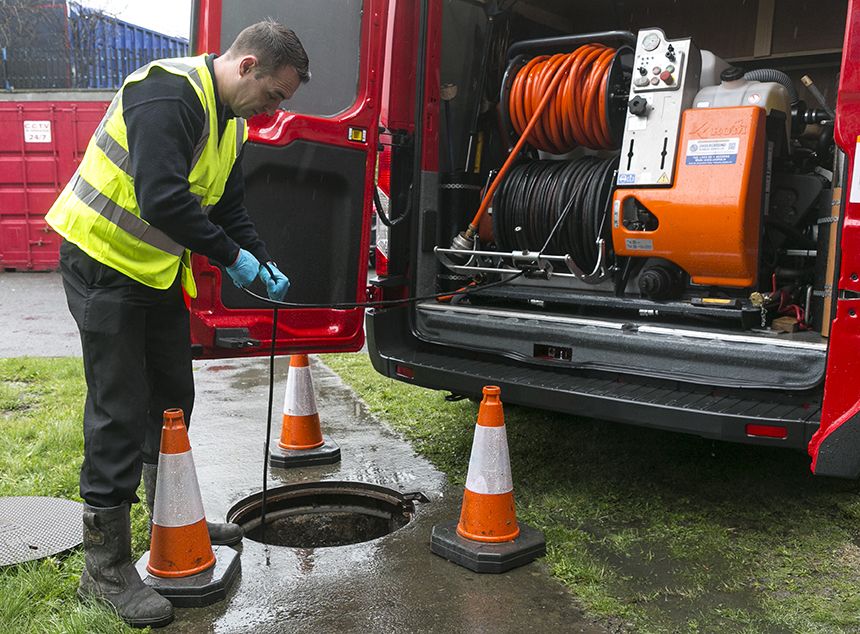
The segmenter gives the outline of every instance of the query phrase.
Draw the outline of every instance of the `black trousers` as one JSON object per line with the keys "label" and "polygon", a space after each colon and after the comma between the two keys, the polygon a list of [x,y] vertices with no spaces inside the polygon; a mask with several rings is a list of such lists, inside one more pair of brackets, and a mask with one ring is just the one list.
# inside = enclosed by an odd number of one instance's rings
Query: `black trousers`
{"label": "black trousers", "polygon": [[64,242],[60,250],[60,265],[69,309],[80,331],[87,391],[84,415],[84,457],[80,478],[80,495],[88,504],[100,507],[139,502],[136,492],[139,485],[143,463],[158,463],[163,410],[181,407],[189,424],[194,397],[188,309],[185,305],[178,276],[170,288],[159,290],[144,285],[93,259],[72,243]]}

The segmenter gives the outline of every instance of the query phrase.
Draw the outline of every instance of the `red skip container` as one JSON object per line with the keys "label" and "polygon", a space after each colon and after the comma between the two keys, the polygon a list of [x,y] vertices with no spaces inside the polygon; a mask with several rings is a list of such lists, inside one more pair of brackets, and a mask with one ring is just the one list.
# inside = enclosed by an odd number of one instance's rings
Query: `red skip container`
{"label": "red skip container", "polygon": [[0,93],[0,270],[53,270],[57,268],[61,238],[44,222],[44,216],[79,164],[91,137],[107,108],[113,93],[101,91],[69,91],[65,92],[29,91],[23,92]]}

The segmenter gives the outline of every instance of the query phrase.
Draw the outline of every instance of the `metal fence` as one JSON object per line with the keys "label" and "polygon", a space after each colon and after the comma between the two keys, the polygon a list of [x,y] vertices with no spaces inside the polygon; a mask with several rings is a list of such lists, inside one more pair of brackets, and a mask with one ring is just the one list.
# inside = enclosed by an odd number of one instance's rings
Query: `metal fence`
{"label": "metal fence", "polygon": [[2,58],[2,68],[0,68],[0,84],[5,90],[20,89],[63,89],[73,87],[70,63],[68,54],[32,48],[17,48],[8,49],[4,47],[0,51],[0,58]]}
{"label": "metal fence", "polygon": [[0,88],[7,90],[38,89],[117,89],[128,74],[154,59],[188,55],[188,42],[184,39],[170,36],[124,22],[95,10],[69,2],[67,21],[46,20],[39,25],[40,40],[47,36],[50,43],[40,42],[32,45],[19,41],[0,48]]}

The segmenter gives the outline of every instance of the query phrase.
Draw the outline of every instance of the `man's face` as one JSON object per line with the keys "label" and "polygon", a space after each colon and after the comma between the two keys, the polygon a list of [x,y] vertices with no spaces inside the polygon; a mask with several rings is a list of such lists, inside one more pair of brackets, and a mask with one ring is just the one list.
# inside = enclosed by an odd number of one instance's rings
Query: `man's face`
{"label": "man's face", "polygon": [[247,56],[239,62],[239,79],[236,86],[235,98],[230,106],[235,114],[246,119],[257,114],[265,113],[272,114],[283,101],[291,98],[301,83],[297,72],[293,66],[282,67],[267,75],[261,75],[256,58],[252,56]]}

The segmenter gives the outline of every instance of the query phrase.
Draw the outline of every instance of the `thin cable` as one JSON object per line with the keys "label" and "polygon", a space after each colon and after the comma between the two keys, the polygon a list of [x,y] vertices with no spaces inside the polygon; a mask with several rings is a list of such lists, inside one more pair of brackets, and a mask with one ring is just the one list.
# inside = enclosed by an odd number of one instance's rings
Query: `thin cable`
{"label": "thin cable", "polygon": [[268,456],[271,439],[271,429],[274,383],[274,368],[276,348],[278,309],[276,305],[273,310],[272,335],[270,352],[269,375],[268,412],[267,416],[266,433],[263,455],[263,481],[261,507],[261,540],[264,545],[266,565],[270,566],[270,553],[269,546],[265,538],[266,524],[266,513],[268,469]]}
{"label": "thin cable", "polygon": [[414,303],[421,301],[447,298],[453,295],[467,295],[485,289],[503,285],[523,275],[524,271],[520,271],[505,279],[490,283],[478,285],[469,289],[463,289],[430,295],[409,297],[400,299],[350,303],[304,304],[279,301],[270,299],[257,294],[245,287],[241,287],[246,294],[275,307],[293,309],[332,309],[343,310],[359,308],[376,308]]}
{"label": "thin cable", "polygon": [[[500,285],[508,282],[522,275],[522,270],[506,279],[491,283],[477,286],[470,289],[427,296],[384,301],[344,304],[301,304],[282,302],[263,297],[246,288],[241,287],[244,292],[273,306],[272,335],[269,362],[269,381],[268,404],[265,441],[263,455],[263,462],[261,512],[261,540],[264,545],[266,566],[270,566],[270,550],[265,538],[269,448],[271,441],[271,430],[274,384],[274,367],[276,351],[278,311],[282,307],[294,309],[307,308],[342,308],[375,307],[383,305],[395,305],[431,299],[449,298],[454,295],[465,295],[475,291]],[[267,263],[262,264],[272,276],[272,270]]]}

